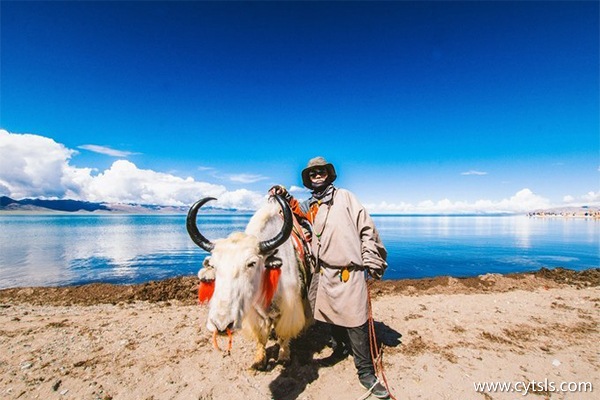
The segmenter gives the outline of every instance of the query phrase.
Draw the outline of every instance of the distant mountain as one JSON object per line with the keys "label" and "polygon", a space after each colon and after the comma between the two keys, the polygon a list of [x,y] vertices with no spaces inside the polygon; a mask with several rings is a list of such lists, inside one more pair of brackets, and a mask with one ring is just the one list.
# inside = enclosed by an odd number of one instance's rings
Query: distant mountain
{"label": "distant mountain", "polygon": [[1,196],[0,199],[0,208],[2,208],[14,203],[17,203],[17,201],[5,196]]}
{"label": "distant mountain", "polygon": [[96,203],[74,200],[55,200],[29,199],[15,200],[5,196],[1,196],[0,199],[0,210],[11,211],[19,211],[17,210],[29,211],[50,210],[67,212],[84,211],[89,211],[89,212],[101,210],[106,211],[111,210],[108,206],[102,203]]}
{"label": "distant mountain", "polygon": [[[189,206],[169,206],[153,205],[131,204],[118,204],[89,202],[76,200],[56,200],[28,199],[16,200],[6,196],[0,196],[0,211],[11,212],[83,212],[137,214],[185,214],[189,211]],[[201,209],[203,213],[236,214],[245,212],[234,209],[222,209],[205,206]]]}

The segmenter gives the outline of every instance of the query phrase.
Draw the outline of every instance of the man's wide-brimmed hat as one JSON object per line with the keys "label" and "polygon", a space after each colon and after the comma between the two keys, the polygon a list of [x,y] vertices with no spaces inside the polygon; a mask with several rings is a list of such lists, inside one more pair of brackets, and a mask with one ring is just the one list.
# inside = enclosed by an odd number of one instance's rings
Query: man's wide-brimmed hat
{"label": "man's wide-brimmed hat", "polygon": [[319,156],[311,159],[308,163],[306,167],[302,172],[302,179],[304,186],[310,189],[313,189],[312,183],[309,176],[309,171],[314,168],[321,167],[325,168],[328,174],[327,183],[328,184],[332,183],[337,177],[334,166],[326,161],[325,158]]}

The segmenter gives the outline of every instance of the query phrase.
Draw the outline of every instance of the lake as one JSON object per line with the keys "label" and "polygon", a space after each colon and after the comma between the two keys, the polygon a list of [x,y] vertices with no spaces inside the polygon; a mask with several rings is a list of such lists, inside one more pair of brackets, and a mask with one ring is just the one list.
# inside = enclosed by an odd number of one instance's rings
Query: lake
{"label": "lake", "polygon": [[[130,284],[179,276],[196,274],[206,254],[191,241],[185,227],[185,215],[0,215],[0,288],[27,286],[57,286],[98,282]],[[373,216],[388,251],[388,268],[384,279],[417,278],[447,275],[458,277],[473,276],[488,273],[504,273],[534,271],[542,267],[562,267],[579,270],[600,267],[600,221],[591,219],[531,218],[524,216]],[[199,220],[200,229],[210,239],[223,237],[236,230],[243,230],[250,217],[245,215],[203,215]]]}

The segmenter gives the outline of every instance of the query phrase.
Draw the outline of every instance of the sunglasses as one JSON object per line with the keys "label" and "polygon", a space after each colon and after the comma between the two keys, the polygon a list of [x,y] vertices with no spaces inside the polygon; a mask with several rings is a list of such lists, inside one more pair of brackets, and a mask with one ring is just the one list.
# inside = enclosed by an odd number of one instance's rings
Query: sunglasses
{"label": "sunglasses", "polygon": [[327,174],[327,170],[324,168],[314,168],[309,171],[309,177],[312,178],[316,177],[317,176],[326,176]]}

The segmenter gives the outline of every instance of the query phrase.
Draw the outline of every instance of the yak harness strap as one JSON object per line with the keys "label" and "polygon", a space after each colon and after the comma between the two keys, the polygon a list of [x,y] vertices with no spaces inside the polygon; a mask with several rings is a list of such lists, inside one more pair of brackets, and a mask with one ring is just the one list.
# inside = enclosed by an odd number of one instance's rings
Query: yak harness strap
{"label": "yak harness strap", "polygon": [[[293,214],[293,227],[291,235],[292,241],[295,251],[296,256],[302,265],[300,273],[303,287],[306,287],[307,279],[305,271],[307,265],[307,258],[310,251],[308,247],[306,238],[300,225],[296,217]],[[265,264],[265,270],[263,274],[261,293],[265,309],[269,308],[277,289],[278,283],[281,273],[281,261],[278,263]]]}
{"label": "yak harness strap", "polygon": [[298,271],[301,284],[301,291],[303,299],[307,297],[308,289],[315,267],[315,261],[312,254],[309,242],[304,232],[304,229],[294,214],[293,217],[293,228],[291,236],[295,251],[295,255],[299,266]]}
{"label": "yak harness strap", "polygon": [[305,241],[304,236],[302,229],[297,221],[295,217],[293,219],[294,225],[293,223],[293,228],[291,236],[296,253],[297,257],[301,261],[305,260],[306,254],[305,248],[303,242]]}

